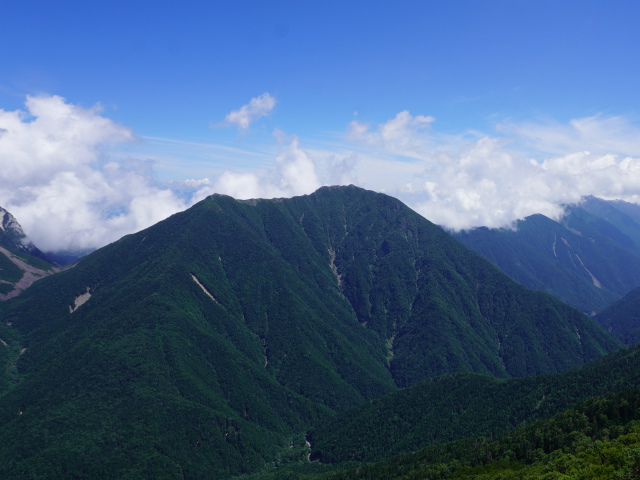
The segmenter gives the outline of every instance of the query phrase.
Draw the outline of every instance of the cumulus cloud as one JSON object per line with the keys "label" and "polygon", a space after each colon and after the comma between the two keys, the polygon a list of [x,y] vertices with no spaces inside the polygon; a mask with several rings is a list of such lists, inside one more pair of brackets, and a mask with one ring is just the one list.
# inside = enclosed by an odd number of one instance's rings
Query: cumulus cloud
{"label": "cumulus cloud", "polygon": [[[485,136],[462,143],[458,137],[452,144],[444,137],[425,139],[425,133],[403,125],[415,125],[414,118],[403,112],[394,119],[380,126],[372,133],[370,127],[351,124],[347,137],[367,146],[369,155],[375,156],[375,150],[381,148],[395,156],[379,157],[377,170],[383,179],[387,170],[391,176],[397,167],[410,160],[404,182],[397,178],[387,191],[400,197],[430,220],[451,229],[465,229],[479,226],[502,227],[531,214],[540,213],[556,219],[563,215],[563,205],[577,203],[584,195],[594,195],[606,198],[616,198],[637,203],[640,198],[640,160],[634,156],[640,153],[637,141],[639,130],[622,117],[594,117],[572,120],[568,125],[542,124],[503,125],[500,136]],[[388,142],[382,132],[388,130],[393,132]]]}
{"label": "cumulus cloud", "polygon": [[[287,197],[311,193],[324,184],[319,179],[316,167],[316,163],[311,157],[308,152],[302,149],[298,138],[293,135],[286,146],[275,158],[274,167],[261,171],[237,172],[226,170],[213,182],[206,185],[195,194],[194,198],[202,198],[212,193],[219,193],[229,195],[241,199]],[[282,132],[276,131],[276,137],[284,138]]]}
{"label": "cumulus cloud", "polygon": [[239,172],[227,170],[198,192],[199,197],[215,192],[228,194],[237,198],[287,197],[311,192],[321,185],[354,183],[363,187],[397,196],[433,222],[454,230],[483,226],[494,227],[509,226],[516,220],[538,212],[558,220],[563,214],[565,205],[579,202],[584,195],[592,195],[640,203],[640,159],[636,158],[635,127],[622,117],[593,117],[573,120],[567,124],[510,124],[495,135],[464,132],[459,135],[443,135],[434,130],[434,118],[404,111],[382,124],[374,126],[356,121],[350,123],[345,136],[349,144],[333,144],[326,150],[304,148],[298,138],[292,136],[279,155],[275,156],[272,167],[261,170]]}
{"label": "cumulus cloud", "polygon": [[244,131],[248,130],[252,122],[261,117],[266,116],[271,112],[277,103],[275,98],[268,93],[265,93],[257,97],[252,98],[249,104],[243,106],[238,110],[232,111],[225,117],[225,121],[227,124],[236,125],[240,131]]}
{"label": "cumulus cloud", "polygon": [[[265,166],[265,154],[259,154],[261,169],[235,171],[228,169],[218,174],[211,172],[211,178],[177,180],[162,184],[155,180],[157,163],[149,160],[129,159],[114,160],[112,153],[122,143],[140,141],[131,130],[103,116],[99,106],[87,109],[71,104],[59,96],[27,97],[24,111],[0,111],[0,204],[15,215],[32,241],[43,250],[89,249],[100,247],[125,235],[145,228],[213,193],[223,193],[239,198],[262,198],[285,197],[310,193],[322,185],[350,179],[356,161],[324,152],[312,152],[302,148],[298,138],[276,131],[275,135],[280,143],[279,153],[273,155]],[[276,102],[270,95],[265,94],[243,107],[232,121],[237,121],[240,129],[258,115],[266,114]],[[233,159],[239,154],[232,148]]]}
{"label": "cumulus cloud", "polygon": [[[541,213],[557,220],[563,213],[563,205],[578,203],[583,196],[594,195],[605,198],[616,198],[638,203],[640,182],[640,160],[628,157],[620,159],[612,155],[598,156],[582,152],[545,160],[541,163],[518,158],[503,148],[496,150],[490,139],[482,139],[477,146],[483,151],[482,144],[489,144],[489,150],[483,153],[474,148],[470,153],[477,161],[484,162],[482,170],[474,170],[460,158],[452,160],[448,167],[424,176],[417,189],[422,195],[413,195],[413,200],[418,211],[431,220],[452,229],[463,229],[480,226],[501,227],[532,214]],[[501,166],[498,157],[505,157],[510,160]]]}
{"label": "cumulus cloud", "polygon": [[99,115],[99,106],[87,110],[66,103],[62,97],[27,97],[26,106],[28,113],[23,111],[6,112],[0,109],[0,126],[5,132],[0,137],[0,160],[2,167],[0,171],[0,178],[5,182],[11,181],[18,184],[46,183],[49,177],[56,172],[66,168],[72,168],[93,163],[100,159],[102,146],[125,141],[131,141],[134,137],[131,131]]}
{"label": "cumulus cloud", "polygon": [[26,101],[26,111],[0,111],[0,204],[15,215],[33,242],[43,250],[78,249],[97,248],[124,235],[146,227],[185,207],[184,203],[172,191],[155,184],[151,163],[136,161],[111,162],[106,154],[108,149],[123,142],[136,141],[132,131],[101,115],[100,106],[87,109],[68,103],[64,98],[56,96],[29,96]]}
{"label": "cumulus cloud", "polygon": [[[270,148],[247,151],[223,146],[205,146],[209,156],[215,153],[216,164],[225,167],[195,178],[161,184],[155,179],[158,162],[136,159],[113,160],[111,153],[119,144],[138,141],[132,131],[103,116],[99,107],[84,109],[55,96],[27,97],[25,111],[0,111],[0,205],[12,212],[36,245],[46,250],[95,248],[151,225],[215,192],[241,199],[285,197],[310,193],[323,185],[355,183],[360,186],[394,195],[435,223],[454,230],[480,226],[501,227],[537,212],[557,219],[563,215],[563,205],[579,202],[585,194],[640,203],[640,129],[623,117],[594,116],[565,123],[503,123],[496,134],[464,133],[446,136],[437,132],[433,117],[402,112],[378,126],[352,121],[343,140],[309,148],[297,137],[275,130],[274,135],[280,144],[275,154]],[[242,129],[274,107],[275,99],[264,93],[226,119]],[[171,168],[171,172],[181,172],[182,163]]]}
{"label": "cumulus cloud", "polygon": [[379,125],[376,131],[371,131],[370,125],[353,120],[350,124],[347,138],[352,141],[365,144],[385,152],[419,158],[427,140],[427,128],[436,118],[429,116],[413,116],[407,111],[402,111],[394,118],[385,123]]}
{"label": "cumulus cloud", "polygon": [[307,153],[299,147],[299,140],[295,136],[288,148],[276,158],[278,169],[281,175],[281,187],[295,195],[300,195],[312,192],[321,186],[316,173],[315,165]]}

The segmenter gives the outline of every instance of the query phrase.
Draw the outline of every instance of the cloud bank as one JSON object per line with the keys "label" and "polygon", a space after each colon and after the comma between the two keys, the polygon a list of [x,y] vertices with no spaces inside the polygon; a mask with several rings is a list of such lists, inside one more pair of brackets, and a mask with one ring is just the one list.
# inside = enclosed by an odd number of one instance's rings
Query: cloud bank
{"label": "cloud bank", "polygon": [[[392,172],[402,159],[411,159],[412,172],[406,175],[408,181],[403,185],[390,186],[389,192],[401,198],[431,221],[455,230],[484,226],[502,227],[531,214],[540,213],[556,219],[562,216],[564,204],[578,203],[585,194],[640,203],[640,130],[622,117],[598,116],[572,120],[568,125],[546,124],[512,124],[499,126],[499,135],[474,138],[429,136],[412,126],[426,124],[424,117],[412,117],[405,111],[371,132],[369,127],[351,126],[348,138],[365,146],[370,155],[383,151],[387,153],[378,171],[384,177],[383,169]],[[383,135],[391,128],[395,135]]]}
{"label": "cloud bank", "polygon": [[115,240],[126,234],[147,227],[169,215],[185,208],[185,203],[170,190],[155,184],[152,163],[140,161],[110,161],[107,152],[116,144],[137,140],[132,131],[100,115],[100,107],[85,109],[70,104],[58,96],[27,97],[25,111],[0,111],[0,204],[15,216],[34,243],[44,250],[79,249],[95,248]]}
{"label": "cloud bank", "polygon": [[[551,122],[499,124],[493,134],[466,132],[456,135],[438,133],[435,118],[402,111],[386,122],[374,126],[354,121],[347,126],[342,138],[311,148],[296,136],[274,131],[279,147],[256,148],[255,160],[238,162],[238,155],[246,150],[215,145],[216,158],[227,152],[229,161],[206,178],[180,179],[163,184],[156,180],[158,165],[150,154],[116,161],[112,152],[124,143],[143,142],[129,129],[103,116],[99,107],[84,109],[56,96],[27,97],[25,111],[0,111],[0,205],[14,214],[34,243],[44,250],[96,248],[151,225],[215,192],[242,199],[284,197],[311,193],[322,185],[353,184],[394,195],[435,223],[454,230],[480,226],[507,227],[516,220],[538,212],[557,219],[563,215],[563,205],[578,202],[585,194],[640,203],[640,129],[624,117],[593,116],[559,124]],[[266,93],[240,108],[230,122],[247,129],[253,119],[271,110],[276,102]],[[186,160],[171,166],[171,171],[183,171]],[[175,147],[195,147],[187,142],[175,141]]]}
{"label": "cloud bank", "polygon": [[435,119],[430,116],[413,116],[407,111],[397,113],[396,117],[378,126],[377,131],[371,133],[369,124],[360,123],[354,120],[350,123],[347,138],[352,141],[365,144],[378,150],[412,158],[420,158],[426,142],[428,142],[427,128]]}
{"label": "cloud bank", "polygon": [[235,172],[231,170],[226,170],[213,182],[209,182],[195,192],[193,199],[201,199],[210,194],[217,193],[229,195],[239,199],[289,197],[311,193],[323,185],[316,171],[316,164],[309,154],[300,148],[298,138],[293,136],[288,144],[280,154],[275,157],[275,168],[254,172]]}

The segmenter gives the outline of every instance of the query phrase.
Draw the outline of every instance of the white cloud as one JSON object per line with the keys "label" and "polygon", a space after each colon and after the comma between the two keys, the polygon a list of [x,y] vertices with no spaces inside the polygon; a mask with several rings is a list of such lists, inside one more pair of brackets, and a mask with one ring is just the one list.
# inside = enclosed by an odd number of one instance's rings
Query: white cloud
{"label": "white cloud", "polygon": [[630,123],[625,117],[617,116],[594,115],[590,117],[572,119],[565,125],[552,121],[541,123],[526,122],[522,123],[514,123],[508,122],[498,125],[499,131],[518,140],[523,146],[534,148],[539,152],[560,155],[564,155],[581,151],[590,151],[595,153],[640,156],[640,128]]}
{"label": "white cloud", "polygon": [[[286,197],[311,193],[322,185],[316,170],[316,163],[305,150],[300,148],[298,138],[293,136],[288,144],[280,154],[275,157],[275,167],[261,171],[237,172],[226,170],[212,183],[199,190],[195,197],[199,199],[214,192],[229,195],[240,199]],[[283,140],[286,136],[281,132],[276,130],[275,135]]]}
{"label": "white cloud", "polygon": [[377,131],[370,131],[370,125],[355,121],[351,121],[347,138],[352,141],[358,142],[385,152],[417,158],[421,157],[423,151],[428,144],[427,129],[435,119],[430,116],[412,116],[407,110],[397,114],[395,118],[379,125]]}
{"label": "white cloud", "polygon": [[185,207],[184,203],[171,191],[155,184],[151,163],[136,161],[109,162],[106,152],[118,143],[136,141],[132,131],[100,115],[100,107],[85,109],[68,103],[59,96],[27,97],[26,111],[0,111],[0,129],[4,130],[0,138],[0,204],[15,216],[34,243],[44,250],[99,247],[128,233],[142,229]]}
{"label": "white cloud", "polygon": [[[363,187],[397,196],[432,221],[451,229],[464,229],[480,226],[501,227],[538,212],[557,219],[563,215],[563,205],[578,202],[585,194],[638,202],[640,198],[640,160],[634,156],[606,153],[633,151],[635,145],[628,134],[636,128],[618,116],[612,123],[603,118],[577,119],[558,129],[559,133],[549,125],[517,126],[513,124],[499,136],[481,135],[475,132],[458,135],[444,135],[432,131],[433,117],[413,116],[404,110],[387,122],[375,127],[354,121],[349,125],[346,137],[352,146],[333,145],[327,150],[302,149],[299,139],[293,137],[271,167],[260,171],[225,172],[200,192],[200,196],[216,191],[240,198],[283,197],[309,193],[320,185],[355,183]],[[534,152],[526,144],[532,138],[538,138]],[[594,152],[584,151],[585,144]],[[560,144],[562,153],[556,154]],[[548,136],[538,134],[547,131]]]}
{"label": "white cloud", "polygon": [[[498,136],[465,132],[459,135],[444,135],[433,130],[434,118],[402,111],[387,122],[375,127],[356,121],[350,122],[345,141],[307,148],[299,138],[275,131],[279,146],[275,154],[272,145],[244,150],[221,145],[205,145],[151,138],[148,148],[172,146],[171,157],[180,158],[180,148],[198,148],[196,176],[162,185],[155,180],[159,162],[126,158],[114,161],[113,147],[137,140],[132,131],[101,115],[100,108],[83,109],[55,96],[27,98],[26,111],[6,112],[0,109],[0,204],[14,214],[36,245],[47,250],[98,247],[153,224],[213,193],[224,193],[240,199],[284,197],[311,193],[322,185],[354,183],[363,187],[397,196],[433,222],[455,230],[480,226],[499,227],[538,212],[556,219],[563,214],[563,204],[578,202],[585,194],[640,203],[640,129],[623,117],[597,116],[573,120],[564,126],[553,123],[502,124]],[[252,120],[272,109],[275,102],[267,93],[236,112],[232,120],[241,128],[248,128]],[[171,163],[174,177],[184,172],[183,165],[195,162],[187,156],[185,161]],[[139,158],[149,157],[138,151]]]}
{"label": "white cloud", "polygon": [[275,98],[268,93],[265,93],[257,97],[252,98],[249,104],[243,106],[238,110],[230,112],[225,118],[225,123],[236,125],[240,130],[244,131],[248,130],[252,122],[260,117],[267,116],[273,109],[277,103]]}
{"label": "white cloud", "polygon": [[29,113],[21,111],[7,112],[0,109],[0,126],[5,132],[0,138],[0,179],[4,182],[11,181],[20,185],[46,182],[51,175],[64,168],[72,168],[93,163],[100,159],[103,145],[127,141],[132,141],[134,137],[131,131],[99,115],[99,107],[87,110],[66,103],[62,97],[27,97],[26,106]]}
{"label": "white cloud", "polygon": [[585,194],[637,202],[640,198],[640,142],[640,130],[622,117],[607,117],[599,116],[572,120],[568,125],[546,124],[510,124],[501,128],[501,137],[445,136],[423,131],[434,120],[430,117],[414,117],[402,111],[393,119],[373,129],[368,125],[352,121],[346,137],[365,151],[356,168],[363,185],[398,196],[430,220],[452,229],[462,229],[480,226],[498,227],[507,226],[516,220],[535,213],[541,213],[557,219],[563,214],[563,204],[577,203]]}
{"label": "white cloud", "polygon": [[214,193],[219,193],[227,195],[240,199],[261,198],[277,196],[274,192],[274,187],[267,182],[263,180],[259,174],[253,172],[239,173],[227,170],[221,174],[213,186],[203,188],[197,193],[197,197],[203,198],[208,195]]}
{"label": "white cloud", "polygon": [[278,165],[278,169],[281,174],[281,187],[293,195],[300,195],[313,192],[322,185],[317,176],[314,163],[306,152],[299,148],[299,141],[297,137],[294,137],[289,146],[285,151],[276,157],[276,161]]}
{"label": "white cloud", "polygon": [[576,203],[585,195],[591,195],[635,201],[640,187],[639,159],[620,159],[612,155],[595,155],[583,152],[550,158],[541,162],[524,158],[519,151],[514,152],[495,139],[485,138],[472,145],[468,151],[430,168],[420,175],[422,191],[418,194],[406,197],[424,216],[437,223],[452,229],[462,229],[480,226],[501,227],[532,214],[539,213],[557,219],[563,215],[562,205]]}

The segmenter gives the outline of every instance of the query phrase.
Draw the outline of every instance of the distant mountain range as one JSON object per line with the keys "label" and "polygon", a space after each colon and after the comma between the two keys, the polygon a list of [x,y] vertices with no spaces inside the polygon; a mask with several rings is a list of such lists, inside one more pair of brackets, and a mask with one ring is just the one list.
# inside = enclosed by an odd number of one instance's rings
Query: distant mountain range
{"label": "distant mountain range", "polygon": [[495,266],[392,197],[352,187],[324,187],[313,194],[289,199],[239,201],[216,194],[148,229],[126,237],[79,260],[75,267],[38,281],[20,295],[0,305],[0,359],[6,367],[0,371],[0,474],[4,478],[223,478],[258,470],[275,461],[305,430],[338,413],[439,375],[469,371],[504,378],[549,374],[574,368],[620,348],[623,344],[586,315],[545,293],[529,291],[508,277]]}
{"label": "distant mountain range", "polygon": [[601,312],[595,318],[599,324],[618,338],[628,345],[632,345],[640,343],[640,286],[627,294],[620,300],[611,305]]}
{"label": "distant mountain range", "polygon": [[534,215],[517,222],[513,229],[492,229],[482,228],[455,233],[454,237],[490,260],[510,276],[529,288],[548,292],[580,310],[593,315],[619,299],[633,289],[640,286],[640,206],[623,202],[610,202],[587,196],[581,204],[567,207],[565,217],[558,222],[541,215]]}

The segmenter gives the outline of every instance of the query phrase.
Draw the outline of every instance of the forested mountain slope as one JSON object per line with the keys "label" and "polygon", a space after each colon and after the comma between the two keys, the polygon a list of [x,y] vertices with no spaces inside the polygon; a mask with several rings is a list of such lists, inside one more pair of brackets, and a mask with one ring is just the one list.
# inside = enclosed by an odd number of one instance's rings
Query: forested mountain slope
{"label": "forested mountain slope", "polygon": [[81,259],[74,268],[37,282],[28,291],[1,306],[0,338],[6,338],[0,402],[0,474],[6,478],[220,478],[258,469],[297,433],[324,417],[418,381],[446,372],[473,371],[504,377],[550,373],[572,368],[622,345],[589,318],[546,294],[529,291],[512,281],[490,263],[393,198],[354,187],[332,187],[291,199],[238,201],[218,194],[144,231],[126,237]]}
{"label": "forested mountain slope", "polygon": [[[564,370],[595,357],[598,347],[585,341],[583,330],[604,342],[593,322],[549,296],[521,288],[484,259],[451,239],[449,235],[393,198],[352,187],[323,188],[311,196],[297,197],[286,203],[295,219],[301,218],[301,225],[316,250],[335,265],[342,292],[353,307],[360,322],[379,334],[389,345],[390,369],[398,386],[406,386],[425,378],[449,371],[473,371],[500,376],[520,376]],[[323,205],[322,210],[316,213],[311,207],[314,203]]]}
{"label": "forested mountain slope", "polygon": [[554,478],[581,479],[635,479],[640,477],[640,389],[635,389],[590,399],[549,419],[539,421],[513,430],[498,438],[472,438],[420,450],[384,461],[367,465],[338,474],[316,475],[297,475],[301,479],[320,479],[333,480],[354,479],[381,480],[406,479],[439,480],[449,478],[464,479],[468,478],[488,480],[538,480]]}
{"label": "forested mountain slope", "polygon": [[628,389],[640,388],[640,345],[608,355],[571,371],[548,375],[503,380],[475,374],[451,374],[428,380],[407,389],[389,394],[351,409],[319,424],[308,435],[312,444],[312,457],[324,463],[337,463],[347,461],[374,461],[432,445],[470,437],[495,437],[523,424],[553,416],[557,413],[591,397],[602,396]]}

